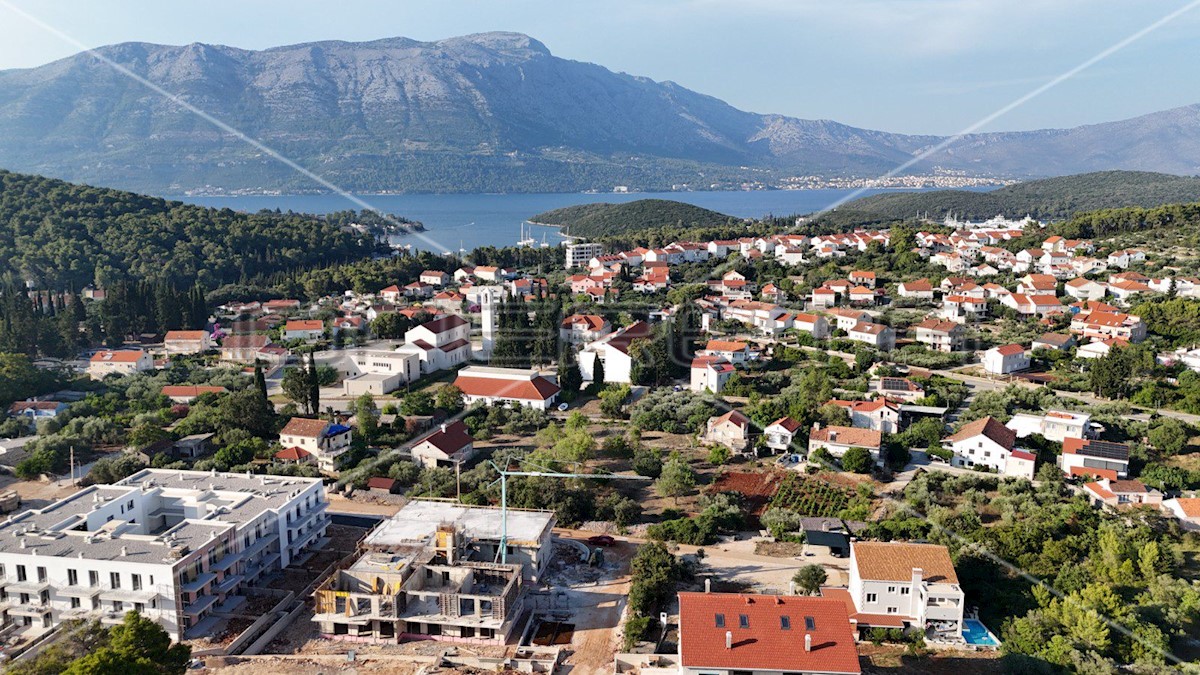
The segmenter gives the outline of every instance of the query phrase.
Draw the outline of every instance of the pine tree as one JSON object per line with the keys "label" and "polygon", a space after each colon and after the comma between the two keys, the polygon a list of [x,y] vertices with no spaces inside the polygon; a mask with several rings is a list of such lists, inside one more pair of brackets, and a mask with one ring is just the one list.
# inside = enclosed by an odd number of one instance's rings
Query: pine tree
{"label": "pine tree", "polygon": [[261,399],[268,400],[267,386],[265,380],[265,375],[261,363],[256,363],[254,377],[255,387]]}
{"label": "pine tree", "polygon": [[314,355],[309,353],[307,374],[309,386],[309,408],[314,416],[320,409],[320,401],[319,380]]}

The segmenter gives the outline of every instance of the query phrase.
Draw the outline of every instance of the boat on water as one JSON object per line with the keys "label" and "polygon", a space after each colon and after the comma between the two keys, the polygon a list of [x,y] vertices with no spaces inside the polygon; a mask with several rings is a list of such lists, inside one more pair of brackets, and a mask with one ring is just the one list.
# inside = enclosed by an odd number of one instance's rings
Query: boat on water
{"label": "boat on water", "polygon": [[525,225],[523,222],[521,228],[521,239],[518,240],[517,245],[523,247],[536,247],[538,243],[531,233],[526,234]]}

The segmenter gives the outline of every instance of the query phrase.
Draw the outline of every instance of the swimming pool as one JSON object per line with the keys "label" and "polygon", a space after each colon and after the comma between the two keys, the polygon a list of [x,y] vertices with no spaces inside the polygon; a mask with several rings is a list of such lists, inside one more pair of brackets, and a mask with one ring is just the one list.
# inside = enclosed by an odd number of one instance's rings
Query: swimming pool
{"label": "swimming pool", "polygon": [[980,646],[995,647],[999,647],[999,642],[981,622],[975,619],[966,619],[964,622],[963,637],[968,644]]}

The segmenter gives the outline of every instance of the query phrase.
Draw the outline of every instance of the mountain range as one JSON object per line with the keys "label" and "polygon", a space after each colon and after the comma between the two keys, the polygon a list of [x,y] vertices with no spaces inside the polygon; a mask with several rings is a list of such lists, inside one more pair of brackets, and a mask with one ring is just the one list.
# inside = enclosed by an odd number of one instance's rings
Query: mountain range
{"label": "mountain range", "polygon": [[[430,42],[394,38],[362,43],[327,41],[257,51],[201,44],[176,46],[124,42],[30,69],[0,71],[0,167],[90,183],[153,192],[319,190],[309,179],[110,66],[113,62],[347,189],[368,192],[573,191],[627,185],[637,189],[730,186],[749,180],[769,183],[786,175],[865,175],[886,172],[945,139],[865,130],[834,122],[748,112],[671,82],[658,82],[555,56],[539,41],[517,33],[486,33]],[[1200,174],[1200,108],[1199,104],[1122,121],[1061,130],[972,134],[916,164],[909,171],[926,173],[937,167],[987,176],[1025,178],[1114,169]]]}

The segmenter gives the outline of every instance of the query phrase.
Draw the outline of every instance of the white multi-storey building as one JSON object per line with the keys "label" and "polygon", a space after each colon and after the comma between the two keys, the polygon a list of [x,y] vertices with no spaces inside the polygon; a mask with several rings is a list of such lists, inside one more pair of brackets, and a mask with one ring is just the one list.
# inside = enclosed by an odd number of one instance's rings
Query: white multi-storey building
{"label": "white multi-storey building", "polygon": [[580,242],[582,243],[573,243],[565,245],[565,266],[568,270],[573,268],[582,267],[586,267],[592,259],[603,255],[604,249],[602,244],[596,243]]}
{"label": "white multi-storey building", "polygon": [[207,633],[218,620],[214,613],[238,606],[241,588],[269,572],[285,567],[323,536],[329,523],[325,493],[321,479],[155,469],[145,469],[113,485],[94,485],[40,509],[26,511],[0,522],[0,604],[4,623],[16,623],[21,631],[37,635],[67,620],[97,618],[109,625],[121,622],[126,611],[136,611],[160,624],[174,639]]}
{"label": "white multi-storey building", "polygon": [[[965,598],[946,547],[932,544],[856,541],[851,544],[848,590],[856,610],[862,615],[900,618],[904,623],[921,629],[932,628],[936,635],[961,639]],[[859,625],[872,624],[860,620]]]}

